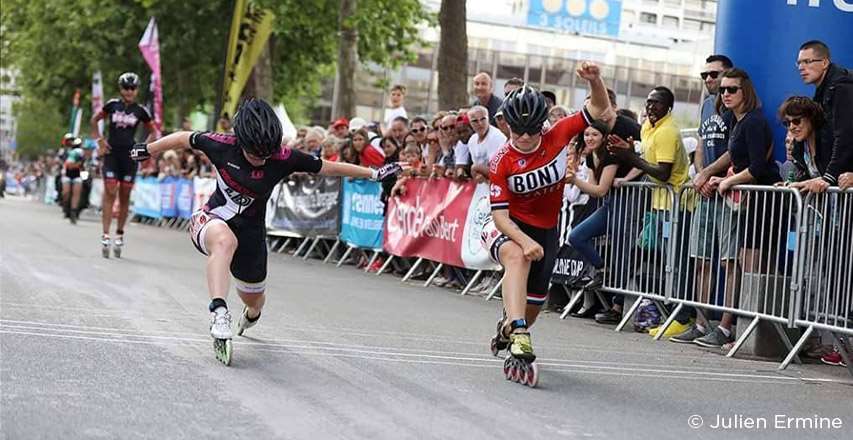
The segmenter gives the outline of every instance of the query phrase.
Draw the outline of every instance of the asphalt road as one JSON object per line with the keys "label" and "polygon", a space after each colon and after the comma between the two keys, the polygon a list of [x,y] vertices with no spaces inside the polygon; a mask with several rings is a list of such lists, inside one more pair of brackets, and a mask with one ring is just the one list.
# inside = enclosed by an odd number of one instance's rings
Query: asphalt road
{"label": "asphalt road", "polygon": [[[616,331],[584,320],[560,320],[553,314],[545,315],[533,330],[541,371],[540,387],[532,389],[503,380],[502,361],[491,356],[487,348],[501,304],[476,297],[462,297],[444,289],[401,284],[397,277],[365,275],[351,267],[338,268],[277,253],[270,256],[269,299],[260,324],[234,340],[233,366],[225,367],[214,358],[209,334],[203,257],[195,251],[185,233],[134,224],[128,227],[125,258],[104,260],[99,251],[99,223],[90,215],[74,227],[63,221],[57,208],[17,199],[0,199],[0,437],[6,439],[429,439],[540,439],[585,438],[629,439],[742,438],[849,439],[853,433],[853,383],[843,368],[796,364],[779,373],[775,363],[726,358],[715,351],[651,340],[647,335]],[[820,429],[797,428],[785,421],[777,426],[777,417],[838,418],[842,426]],[[740,421],[740,427],[716,429],[718,415]],[[235,316],[241,307],[234,294],[229,301]]]}

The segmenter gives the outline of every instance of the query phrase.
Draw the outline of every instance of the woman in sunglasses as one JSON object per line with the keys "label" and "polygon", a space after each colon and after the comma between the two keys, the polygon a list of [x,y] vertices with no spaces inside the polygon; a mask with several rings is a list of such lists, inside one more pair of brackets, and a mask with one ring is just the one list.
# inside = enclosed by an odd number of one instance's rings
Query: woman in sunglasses
{"label": "woman in sunglasses", "polygon": [[383,181],[392,177],[402,170],[400,164],[392,163],[373,169],[341,162],[332,162],[282,146],[282,128],[278,117],[267,102],[257,99],[247,99],[234,116],[234,134],[179,131],[150,144],[135,144],[131,150],[132,160],[141,161],[170,150],[191,148],[205,154],[217,169],[217,189],[203,207],[192,215],[189,230],[193,245],[207,257],[207,279],[210,302],[210,331],[218,359],[228,366],[231,358],[231,318],[225,299],[228,295],[230,280],[233,275],[238,294],[245,305],[237,326],[238,336],[254,325],[260,317],[265,300],[265,281],[267,273],[267,257],[265,216],[266,206],[274,187],[284,178],[294,173],[305,172],[329,176],[343,176]]}
{"label": "woman in sunglasses", "polygon": [[502,106],[502,113],[510,129],[509,143],[499,150],[491,161],[489,168],[491,216],[484,224],[482,234],[483,244],[492,259],[504,267],[505,273],[502,284],[505,317],[498,321],[496,334],[490,346],[494,355],[507,348],[509,352],[503,369],[508,378],[534,386],[538,379],[538,371],[532,363],[536,359],[528,329],[535,321],[548,293],[549,282],[558,249],[558,214],[561,207],[568,159],[566,145],[595,120],[615,116],[597,65],[585,61],[576,74],[590,83],[591,99],[589,105],[580,112],[560,120],[543,134],[548,111],[544,95],[527,84],[509,93]]}
{"label": "woman in sunglasses", "polygon": [[794,96],[785,100],[778,110],[778,115],[793,141],[791,151],[791,155],[794,166],[794,176],[788,176],[791,181],[798,182],[821,177],[825,171],[826,163],[820,163],[816,160],[819,140],[817,133],[825,122],[823,112],[820,106],[808,97],[800,96]]}
{"label": "woman in sunglasses", "polygon": [[[128,214],[130,197],[138,166],[130,159],[130,151],[135,142],[136,131],[140,123],[144,125],[148,134],[147,143],[155,140],[156,132],[151,115],[145,108],[135,102],[140,84],[139,76],[131,71],[121,74],[118,81],[121,97],[109,100],[98,113],[91,118],[91,132],[99,147],[98,154],[102,157],[104,184],[102,207],[102,256],[107,259],[110,254],[110,231],[113,215],[113,206],[117,196],[119,200],[119,208],[115,238],[113,242],[113,252],[115,257],[119,259],[124,242],[124,228]],[[98,122],[103,119],[108,119],[108,138],[104,141],[98,127]]]}
{"label": "woman in sunglasses", "polygon": [[[740,193],[731,191],[735,185],[774,185],[782,180],[777,166],[772,157],[773,136],[769,122],[761,111],[761,104],[749,75],[743,70],[735,68],[723,74],[716,106],[717,113],[722,114],[726,109],[732,113],[734,120],[730,128],[728,148],[726,152],[694,178],[694,185],[704,197],[715,197],[715,191],[724,201],[713,215],[717,218],[720,260],[726,272],[725,306],[733,308],[738,289],[740,273],[769,273],[769,265],[762,265],[762,257],[758,247],[763,246],[767,252],[777,247],[781,240],[780,224],[782,217],[782,203],[774,194],[761,192]],[[697,316],[697,324],[703,327],[708,333],[693,340],[695,344],[710,348],[726,346],[734,340],[731,329],[734,322],[733,313],[725,312],[717,328],[710,330],[707,321]],[[717,279],[716,270],[710,279]],[[726,177],[719,177],[719,173],[725,173]],[[738,260],[742,270],[737,270]],[[701,302],[708,302],[707,296]]]}

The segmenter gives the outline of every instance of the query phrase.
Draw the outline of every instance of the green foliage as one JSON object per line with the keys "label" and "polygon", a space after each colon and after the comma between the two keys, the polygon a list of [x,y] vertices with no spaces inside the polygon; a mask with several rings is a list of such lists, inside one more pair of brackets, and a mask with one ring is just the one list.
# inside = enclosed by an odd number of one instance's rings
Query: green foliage
{"label": "green foliage", "polygon": [[117,2],[106,0],[3,0],[1,27],[3,31],[3,66],[13,65],[20,70],[18,81],[24,95],[66,110],[75,88],[80,88],[83,102],[88,102],[91,92],[91,77],[95,70],[102,70],[105,99],[118,95],[116,80],[121,72],[136,71],[144,81],[140,99],[147,99],[147,84],[150,72],[137,46],[150,17],[156,17],[159,32],[166,127],[174,125],[174,121],[195,107],[215,99],[228,26],[231,10],[227,1],[187,0],[176,2],[165,0],[150,0],[130,2]]}
{"label": "green foliage", "polygon": [[[321,80],[334,78],[338,52],[338,15],[340,0],[317,0],[309,2],[298,0],[264,0],[259,2],[276,14],[272,51],[275,89],[275,95],[287,106],[289,114],[297,121],[305,120],[303,110],[313,106],[320,92]],[[418,34],[419,27],[425,23],[432,25],[436,22],[435,16],[424,9],[419,0],[358,0],[354,20],[359,33],[358,53],[360,62],[396,67],[416,56],[414,50],[421,41]]]}
{"label": "green foliage", "polygon": [[[156,17],[159,33],[166,128],[179,125],[179,118],[195,109],[215,102],[220,88],[226,42],[234,3],[226,0],[139,0],[118,2],[107,0],[2,0],[0,11],[0,48],[3,67],[13,67],[21,71],[18,80],[23,95],[66,113],[75,88],[80,88],[84,110],[88,112],[92,73],[102,70],[105,98],[117,96],[116,79],[123,71],[135,71],[144,79],[140,100],[147,99],[147,83],[150,73],[137,46],[151,15]],[[314,105],[319,94],[321,81],[333,77],[337,58],[339,0],[257,0],[277,14],[271,46],[275,96],[284,103],[295,120],[302,120],[306,110]],[[360,34],[358,51],[361,61],[394,67],[414,57],[412,49],[419,43],[418,25],[435,22],[435,18],[424,9],[419,0],[359,0],[355,21]]]}
{"label": "green foliage", "polygon": [[17,151],[22,157],[35,158],[46,150],[57,147],[61,138],[68,126],[68,118],[63,115],[62,110],[67,110],[71,106],[57,107],[43,101],[26,98],[15,103],[13,108],[17,121]]}

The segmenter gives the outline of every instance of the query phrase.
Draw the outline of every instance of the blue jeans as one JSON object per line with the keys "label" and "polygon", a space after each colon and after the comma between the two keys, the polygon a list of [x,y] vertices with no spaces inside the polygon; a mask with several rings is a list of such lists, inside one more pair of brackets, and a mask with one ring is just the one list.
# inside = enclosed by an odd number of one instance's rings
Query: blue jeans
{"label": "blue jeans", "polygon": [[602,259],[593,243],[594,238],[602,236],[607,233],[608,221],[608,216],[611,209],[611,201],[609,196],[596,211],[571,230],[568,240],[570,245],[575,249],[591,264],[598,269],[603,268],[604,264]]}

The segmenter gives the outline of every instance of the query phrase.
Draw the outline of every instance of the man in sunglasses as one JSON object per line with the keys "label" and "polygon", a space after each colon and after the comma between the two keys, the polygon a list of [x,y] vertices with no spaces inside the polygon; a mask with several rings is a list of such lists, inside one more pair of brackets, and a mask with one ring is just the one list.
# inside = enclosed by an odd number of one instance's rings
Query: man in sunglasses
{"label": "man in sunglasses", "polygon": [[722,116],[716,113],[715,106],[716,100],[723,74],[733,68],[733,63],[727,56],[717,54],[707,57],[704,71],[699,74],[705,84],[708,95],[702,103],[700,111],[701,115],[701,120],[699,128],[699,135],[702,142],[702,148],[698,148],[695,154],[694,165],[698,173],[726,152],[729,128]]}
{"label": "man in sunglasses", "polygon": [[805,43],[800,47],[797,60],[797,67],[803,81],[807,84],[813,84],[817,87],[813,100],[821,105],[826,123],[819,129],[815,161],[826,170],[823,176],[790,185],[796,188],[801,188],[811,192],[823,192],[830,186],[836,186],[840,175],[845,172],[853,171],[853,72],[832,62],[830,50],[822,41],[813,40]]}
{"label": "man in sunglasses", "polygon": [[[705,69],[699,74],[705,84],[708,95],[701,105],[700,114],[701,120],[698,132],[702,145],[696,149],[693,163],[697,173],[694,179],[694,187],[700,187],[711,177],[725,177],[725,171],[714,175],[708,173],[706,168],[727,152],[728,141],[733,115],[727,111],[721,115],[717,113],[715,106],[723,75],[734,67],[732,61],[725,55],[715,54],[706,58]],[[714,284],[710,282],[717,242],[716,234],[706,232],[716,230],[721,222],[716,217],[716,213],[722,212],[719,206],[720,199],[703,197],[699,199],[699,205],[690,223],[690,256],[696,263],[695,269],[696,277],[700,281],[696,283],[697,295],[708,295],[702,289],[709,290]],[[666,330],[663,336],[676,343],[692,343],[696,339],[704,336],[711,330],[699,325],[689,325],[690,311],[684,309],[672,324]],[[649,331],[655,337],[656,332]]]}
{"label": "man in sunglasses", "polygon": [[[102,203],[102,221],[103,233],[101,242],[103,258],[109,258],[110,250],[110,229],[113,216],[113,205],[118,195],[119,207],[115,240],[112,242],[114,256],[119,259],[124,242],[123,237],[128,214],[130,196],[137,170],[137,164],[130,158],[130,151],[134,144],[136,131],[139,125],[143,124],[148,134],[147,143],[155,140],[156,135],[152,117],[146,109],[135,102],[140,84],[139,76],[131,71],[121,74],[118,81],[121,97],[109,100],[98,113],[91,118],[91,136],[96,139],[99,148],[98,155],[102,157],[104,184]],[[98,121],[103,119],[108,119],[108,137],[105,141],[98,130]]]}

